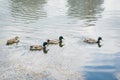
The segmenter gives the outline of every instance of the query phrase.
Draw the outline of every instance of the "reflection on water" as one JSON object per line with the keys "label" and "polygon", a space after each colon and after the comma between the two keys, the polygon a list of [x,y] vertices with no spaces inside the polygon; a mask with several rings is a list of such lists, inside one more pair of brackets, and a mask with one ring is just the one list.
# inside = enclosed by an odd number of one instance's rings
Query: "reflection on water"
{"label": "reflection on water", "polygon": [[86,76],[86,80],[97,80],[95,79],[99,80],[102,80],[104,78],[106,80],[119,80],[119,78],[115,77],[118,75],[113,75],[113,73],[118,74],[119,72],[119,68],[117,67],[120,67],[119,63],[120,59],[119,60],[115,60],[119,58],[117,57],[120,57],[120,52],[116,52],[118,53],[110,53],[113,55],[111,55],[104,53],[97,53],[99,54],[95,53],[94,54],[95,60],[92,60],[90,65],[89,63],[89,67],[88,64],[86,67],[85,65]]}
{"label": "reflection on water", "polygon": [[[3,80],[60,80],[120,80],[120,37],[119,32],[120,34],[120,9],[115,7],[119,7],[119,4],[116,4],[116,6],[113,6],[113,3],[116,3],[116,0],[58,0],[4,0],[0,0],[0,28],[0,67],[0,79]],[[40,45],[48,39],[58,39],[58,36],[62,36],[60,35],[64,36],[63,43],[56,45],[50,45],[46,47],[46,50],[40,51],[29,51],[30,45]],[[97,39],[99,35],[103,38],[102,44],[87,44],[83,42],[83,37],[88,37]],[[15,36],[20,36],[20,43],[16,45],[12,45],[8,46],[5,45],[7,40],[8,39]]]}
{"label": "reflection on water", "polygon": [[96,21],[98,17],[99,19],[101,16],[101,14],[100,13],[104,10],[102,6],[102,5],[104,1],[105,0],[68,0],[69,7],[68,14],[70,16],[71,16],[85,20],[83,19],[87,20],[85,22],[86,26],[94,26],[95,25],[94,21]]}
{"label": "reflection on water", "polygon": [[60,42],[59,45],[59,47],[63,47],[64,45],[64,44]]}
{"label": "reflection on water", "polygon": [[98,47],[102,47],[102,44],[101,43],[97,43],[98,45]]}
{"label": "reflection on water", "polygon": [[15,21],[18,20],[16,21],[20,21],[15,23],[19,23],[22,22],[25,23],[30,23],[35,21],[41,18],[46,17],[46,13],[43,8],[43,7],[46,2],[46,0],[11,0],[11,14],[13,18],[14,16]]}

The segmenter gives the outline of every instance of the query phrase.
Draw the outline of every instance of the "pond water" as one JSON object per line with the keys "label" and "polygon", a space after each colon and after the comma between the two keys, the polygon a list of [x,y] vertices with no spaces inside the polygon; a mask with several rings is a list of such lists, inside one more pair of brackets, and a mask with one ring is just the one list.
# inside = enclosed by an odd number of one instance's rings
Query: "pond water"
{"label": "pond water", "polygon": [[[0,79],[3,80],[120,80],[120,23],[120,9],[119,0],[0,0]],[[48,51],[46,54],[42,51],[30,51],[28,46],[35,44],[41,44],[48,39],[57,39],[61,34],[64,38],[63,42],[64,46],[59,48],[59,45],[51,45],[47,46]],[[83,39],[87,37],[97,39],[100,35],[103,39],[101,48],[96,44],[87,44],[83,42]],[[15,36],[20,36],[20,42],[16,46],[16,44],[8,46],[5,45],[7,40]]]}

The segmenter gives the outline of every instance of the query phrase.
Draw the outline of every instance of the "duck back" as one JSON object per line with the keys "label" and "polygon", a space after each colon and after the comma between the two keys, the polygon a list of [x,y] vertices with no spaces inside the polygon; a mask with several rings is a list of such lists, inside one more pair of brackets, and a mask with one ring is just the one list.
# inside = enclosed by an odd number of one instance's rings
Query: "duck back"
{"label": "duck back", "polygon": [[97,43],[97,41],[91,38],[87,39],[85,39],[84,42],[94,44],[92,43]]}
{"label": "duck back", "polygon": [[30,45],[30,50],[42,50],[43,48],[43,46],[39,45],[32,45],[31,47]]}

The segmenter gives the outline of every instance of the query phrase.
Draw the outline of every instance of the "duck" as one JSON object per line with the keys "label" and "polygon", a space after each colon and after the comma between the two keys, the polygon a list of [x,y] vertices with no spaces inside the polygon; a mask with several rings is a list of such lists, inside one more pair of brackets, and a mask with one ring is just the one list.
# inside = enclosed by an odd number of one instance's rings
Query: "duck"
{"label": "duck", "polygon": [[19,37],[17,35],[16,37],[8,40],[7,41],[6,45],[8,45],[16,43],[16,45],[19,41]]}
{"label": "duck", "polygon": [[90,38],[84,40],[84,42],[92,44],[96,43],[100,43],[100,42],[102,39],[102,37],[98,37],[98,40],[97,40]]}
{"label": "duck", "polygon": [[30,46],[30,50],[45,50],[46,49],[46,45],[49,43],[45,42],[44,41],[43,45],[32,45]]}
{"label": "duck", "polygon": [[63,36],[59,36],[59,37],[58,41],[57,39],[53,40],[49,40],[48,38],[47,42],[49,44],[57,44],[62,43],[62,39],[64,39]]}

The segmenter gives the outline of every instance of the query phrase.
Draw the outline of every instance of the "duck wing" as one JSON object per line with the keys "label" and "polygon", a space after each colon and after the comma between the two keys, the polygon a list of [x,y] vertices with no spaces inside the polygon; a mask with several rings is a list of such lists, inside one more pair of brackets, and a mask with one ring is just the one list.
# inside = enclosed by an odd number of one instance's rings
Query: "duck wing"
{"label": "duck wing", "polygon": [[14,43],[14,39],[11,39],[7,40],[7,44],[6,42],[7,45],[12,44]]}
{"label": "duck wing", "polygon": [[51,40],[47,43],[52,44],[58,44],[59,42],[59,40]]}
{"label": "duck wing", "polygon": [[84,42],[89,43],[94,43],[98,42],[94,39],[90,38],[86,39],[85,38]]}
{"label": "duck wing", "polygon": [[32,45],[31,47],[30,45],[30,50],[42,50],[43,48],[43,46],[39,45]]}

